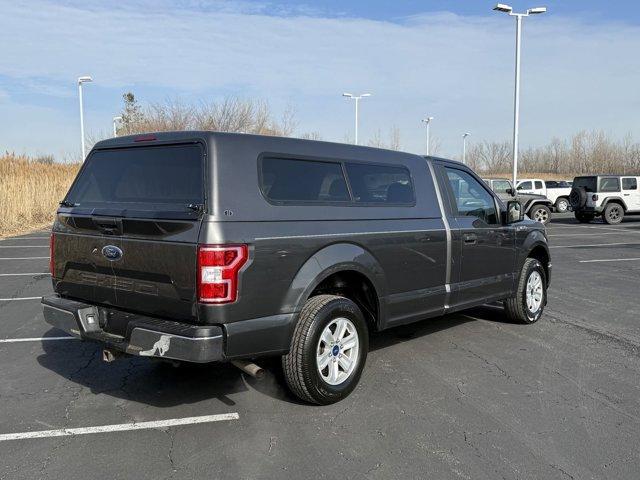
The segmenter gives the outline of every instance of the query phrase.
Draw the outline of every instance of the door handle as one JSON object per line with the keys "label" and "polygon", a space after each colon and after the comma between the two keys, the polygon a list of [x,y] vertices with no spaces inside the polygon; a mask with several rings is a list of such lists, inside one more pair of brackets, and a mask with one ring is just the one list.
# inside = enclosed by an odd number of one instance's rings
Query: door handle
{"label": "door handle", "polygon": [[463,238],[465,244],[476,244],[477,240],[477,235],[475,234],[464,234]]}

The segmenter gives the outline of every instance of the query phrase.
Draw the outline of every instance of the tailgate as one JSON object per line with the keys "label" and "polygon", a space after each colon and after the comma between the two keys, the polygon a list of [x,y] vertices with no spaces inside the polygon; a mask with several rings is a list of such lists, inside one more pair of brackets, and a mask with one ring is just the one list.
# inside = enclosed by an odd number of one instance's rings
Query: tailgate
{"label": "tailgate", "polygon": [[91,152],[58,213],[54,231],[53,255],[54,267],[53,283],[56,293],[67,297],[148,315],[192,322],[196,322],[196,251],[204,202],[203,147],[199,144],[131,147]]}

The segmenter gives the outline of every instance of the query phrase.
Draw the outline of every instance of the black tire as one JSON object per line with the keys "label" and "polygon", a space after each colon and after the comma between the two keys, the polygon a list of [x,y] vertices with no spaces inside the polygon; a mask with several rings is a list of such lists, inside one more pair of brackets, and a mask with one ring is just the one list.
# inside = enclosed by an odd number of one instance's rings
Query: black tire
{"label": "black tire", "polygon": [[582,212],[575,212],[575,218],[581,223],[588,223],[592,221],[595,217],[593,214],[584,213]]}
{"label": "black tire", "polygon": [[621,223],[624,217],[624,207],[618,203],[612,202],[607,204],[603,212],[602,217],[604,222],[611,225],[615,225]]}
{"label": "black tire", "polygon": [[[547,285],[546,273],[541,263],[536,258],[527,258],[524,263],[520,275],[516,292],[514,296],[504,301],[505,311],[509,319],[521,323],[529,324],[537,322],[542,314],[547,301],[547,293],[546,289]],[[529,279],[535,271],[542,279],[541,302],[539,308],[532,312],[527,303],[527,288]]]}
{"label": "black tire", "polygon": [[549,223],[551,219],[551,211],[549,207],[543,204],[538,204],[531,207],[529,211],[529,215],[531,219],[536,221],[545,225]]}
{"label": "black tire", "polygon": [[[309,299],[304,306],[294,330],[290,352],[282,357],[282,363],[285,379],[290,390],[298,397],[307,402],[325,405],[337,402],[347,397],[357,385],[365,365],[368,348],[368,330],[366,322],[359,307],[352,301],[346,298],[332,295],[319,295]],[[316,358],[320,337],[327,326],[340,317],[348,319],[355,327],[358,337],[359,351],[355,367],[347,378],[340,384],[332,385],[324,380],[318,368]]]}
{"label": "black tire", "polygon": [[557,212],[559,213],[563,213],[567,212],[570,205],[570,204],[569,200],[565,197],[561,197],[556,200],[555,207]]}
{"label": "black tire", "polygon": [[586,205],[587,197],[587,193],[585,187],[573,187],[570,193],[569,198],[570,203],[574,210],[584,207]]}

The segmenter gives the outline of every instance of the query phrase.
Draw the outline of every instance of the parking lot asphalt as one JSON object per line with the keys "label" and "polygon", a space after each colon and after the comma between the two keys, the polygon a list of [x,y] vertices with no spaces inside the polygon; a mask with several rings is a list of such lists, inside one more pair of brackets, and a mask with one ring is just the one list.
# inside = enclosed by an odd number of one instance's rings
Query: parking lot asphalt
{"label": "parking lot asphalt", "polygon": [[51,292],[46,231],[0,241],[0,478],[5,479],[193,479],[314,478],[375,479],[404,478],[455,479],[637,479],[640,471],[640,307],[640,219],[627,219],[620,225],[578,224],[570,215],[555,216],[548,228],[554,267],[547,308],[540,322],[530,326],[508,323],[499,306],[489,306],[375,334],[360,386],[345,401],[326,407],[303,405],[286,392],[276,361],[263,362],[272,371],[264,381],[255,381],[230,365],[179,366],[126,357],[111,364],[101,363],[98,345],[69,339],[44,323],[38,298]]}

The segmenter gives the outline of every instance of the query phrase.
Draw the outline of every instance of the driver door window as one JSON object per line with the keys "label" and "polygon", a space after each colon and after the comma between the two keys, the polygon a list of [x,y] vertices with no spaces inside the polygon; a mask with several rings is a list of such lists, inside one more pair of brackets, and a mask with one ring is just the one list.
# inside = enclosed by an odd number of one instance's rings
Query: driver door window
{"label": "driver door window", "polygon": [[498,216],[494,199],[492,195],[472,176],[464,171],[451,168],[446,168],[447,178],[452,189],[454,203],[453,207],[457,210],[453,215],[460,216],[474,217],[483,221],[487,224],[492,225],[498,224]]}
{"label": "driver door window", "polygon": [[520,191],[529,191],[533,189],[533,185],[531,181],[526,181],[521,183],[517,186],[517,190]]}

